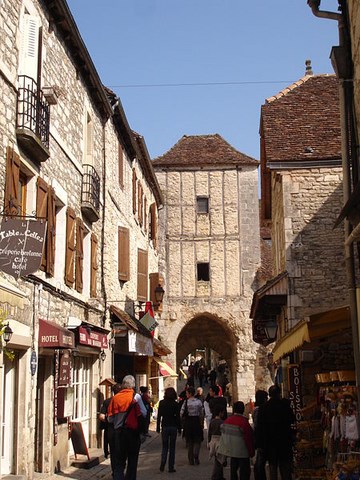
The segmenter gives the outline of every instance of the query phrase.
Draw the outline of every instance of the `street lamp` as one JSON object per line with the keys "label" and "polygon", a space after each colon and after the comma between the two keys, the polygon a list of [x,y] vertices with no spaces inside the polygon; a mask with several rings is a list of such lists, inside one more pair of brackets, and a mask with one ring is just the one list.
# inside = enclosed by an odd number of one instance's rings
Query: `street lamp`
{"label": "street lamp", "polygon": [[10,326],[9,327],[9,322],[8,322],[3,331],[3,339],[6,345],[10,341],[13,334],[13,332]]}
{"label": "street lamp", "polygon": [[154,291],[155,296],[156,306],[158,306],[162,303],[165,291],[164,290],[160,284],[158,284]]}
{"label": "street lamp", "polygon": [[106,352],[103,350],[101,350],[100,354],[100,358],[102,362],[104,362],[106,358]]}
{"label": "street lamp", "polygon": [[264,324],[264,328],[266,336],[268,340],[274,340],[276,339],[277,329],[278,328],[276,320],[272,319],[270,319]]}

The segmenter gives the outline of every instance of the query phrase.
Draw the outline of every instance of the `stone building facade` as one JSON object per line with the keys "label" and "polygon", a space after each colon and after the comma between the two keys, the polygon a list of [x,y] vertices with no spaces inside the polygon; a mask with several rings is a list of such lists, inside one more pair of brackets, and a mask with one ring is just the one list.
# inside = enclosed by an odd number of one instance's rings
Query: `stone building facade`
{"label": "stone building facade", "polygon": [[[324,319],[336,317],[340,326],[345,318],[349,329],[349,298],[346,282],[346,269],[343,245],[344,232],[342,228],[333,229],[343,202],[340,116],[338,87],[335,75],[313,75],[309,72],[302,79],[267,100],[261,111],[261,161],[262,195],[261,221],[263,225],[271,225],[272,257],[272,274],[254,295],[251,311],[254,329],[254,341],[266,345],[276,340],[272,348],[274,358],[286,368],[286,362],[293,351],[302,346],[305,336],[295,335],[296,328],[307,328],[307,322],[320,312]],[[272,323],[277,329],[276,336],[268,338],[265,327]],[[291,361],[300,362],[302,357],[294,355]],[[285,370],[282,378],[286,378]]]}
{"label": "stone building facade", "polygon": [[166,291],[166,300],[158,333],[173,352],[172,361],[179,366],[185,357],[198,348],[210,347],[225,359],[231,370],[235,398],[247,401],[254,396],[254,372],[256,349],[251,339],[251,324],[249,320],[249,309],[254,288],[255,274],[259,266],[259,235],[257,185],[257,161],[237,151],[218,134],[199,136],[184,136],[165,154],[153,160],[154,168],[164,195],[164,207],[160,212],[160,265],[165,277]]}
{"label": "stone building facade", "polygon": [[[15,474],[31,479],[34,472],[55,472],[68,464],[74,447],[68,437],[72,421],[81,424],[87,447],[99,446],[98,412],[100,399],[105,393],[98,384],[116,371],[113,363],[117,341],[112,333],[115,320],[111,307],[116,305],[126,320],[140,300],[150,300],[150,284],[159,281],[157,245],[157,210],[161,203],[161,195],[143,138],[130,129],[119,99],[103,86],[65,1],[41,2],[34,0],[3,0],[0,6],[0,197],[3,231],[11,221],[22,223],[37,221],[45,226],[44,245],[38,254],[42,266],[22,277],[4,268],[7,246],[1,243],[0,302],[0,319],[11,327],[13,334],[7,348],[15,354],[11,360],[2,347],[0,353],[0,451],[5,453],[0,462],[0,475]],[[132,352],[126,351],[132,358],[144,353],[135,347]],[[139,366],[140,371],[149,376],[149,363]],[[134,334],[141,337],[134,319]],[[136,361],[132,360],[133,373],[137,373]],[[113,350],[108,348],[112,338]]]}

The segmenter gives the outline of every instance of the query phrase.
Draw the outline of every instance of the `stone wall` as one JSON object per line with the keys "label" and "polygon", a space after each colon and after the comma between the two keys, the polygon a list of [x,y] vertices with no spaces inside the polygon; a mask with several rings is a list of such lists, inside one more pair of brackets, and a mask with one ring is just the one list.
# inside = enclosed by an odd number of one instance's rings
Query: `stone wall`
{"label": "stone wall", "polygon": [[273,221],[273,229],[274,249],[279,257],[286,258],[286,264],[281,264],[281,268],[285,267],[289,274],[289,288],[288,319],[293,322],[297,322],[311,313],[323,311],[348,304],[348,299],[346,287],[346,275],[343,245],[344,235],[342,226],[332,229],[343,204],[342,193],[342,168],[330,168],[293,170],[277,174],[276,187],[273,191],[273,212],[284,212],[283,226],[284,232],[283,238],[276,235],[277,223]]}

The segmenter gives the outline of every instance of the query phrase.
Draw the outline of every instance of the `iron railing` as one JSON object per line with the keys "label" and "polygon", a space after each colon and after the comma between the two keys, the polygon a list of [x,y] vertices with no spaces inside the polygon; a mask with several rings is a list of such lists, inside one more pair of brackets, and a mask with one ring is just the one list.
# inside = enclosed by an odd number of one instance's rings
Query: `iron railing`
{"label": "iron railing", "polygon": [[100,209],[100,178],[97,172],[93,166],[88,164],[83,164],[83,176],[82,185],[81,200],[82,204],[90,204],[98,214]]}
{"label": "iron railing", "polygon": [[29,130],[38,137],[43,145],[47,148],[49,147],[49,138],[50,110],[49,105],[44,96],[42,91],[37,86],[35,80],[30,77],[23,75],[19,76],[18,102],[17,107],[17,127],[20,129],[24,129]]}

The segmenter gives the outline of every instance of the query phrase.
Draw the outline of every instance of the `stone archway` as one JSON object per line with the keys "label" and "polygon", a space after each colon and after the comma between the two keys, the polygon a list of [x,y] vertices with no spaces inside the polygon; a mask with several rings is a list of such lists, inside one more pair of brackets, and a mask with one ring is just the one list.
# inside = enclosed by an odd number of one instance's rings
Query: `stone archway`
{"label": "stone archway", "polygon": [[[202,348],[209,348],[213,350],[225,360],[231,372],[236,372],[237,364],[237,340],[235,334],[229,327],[225,320],[207,312],[203,312],[195,315],[184,325],[177,336],[176,347],[176,360],[178,369],[182,360],[190,353]],[[236,383],[235,379],[229,379]]]}
{"label": "stone archway", "polygon": [[177,369],[179,367],[182,360],[186,355],[200,347],[208,347],[212,349],[222,356],[231,367],[236,357],[236,338],[232,331],[226,326],[225,322],[208,313],[204,312],[195,316],[183,327],[178,336],[176,344]]}

